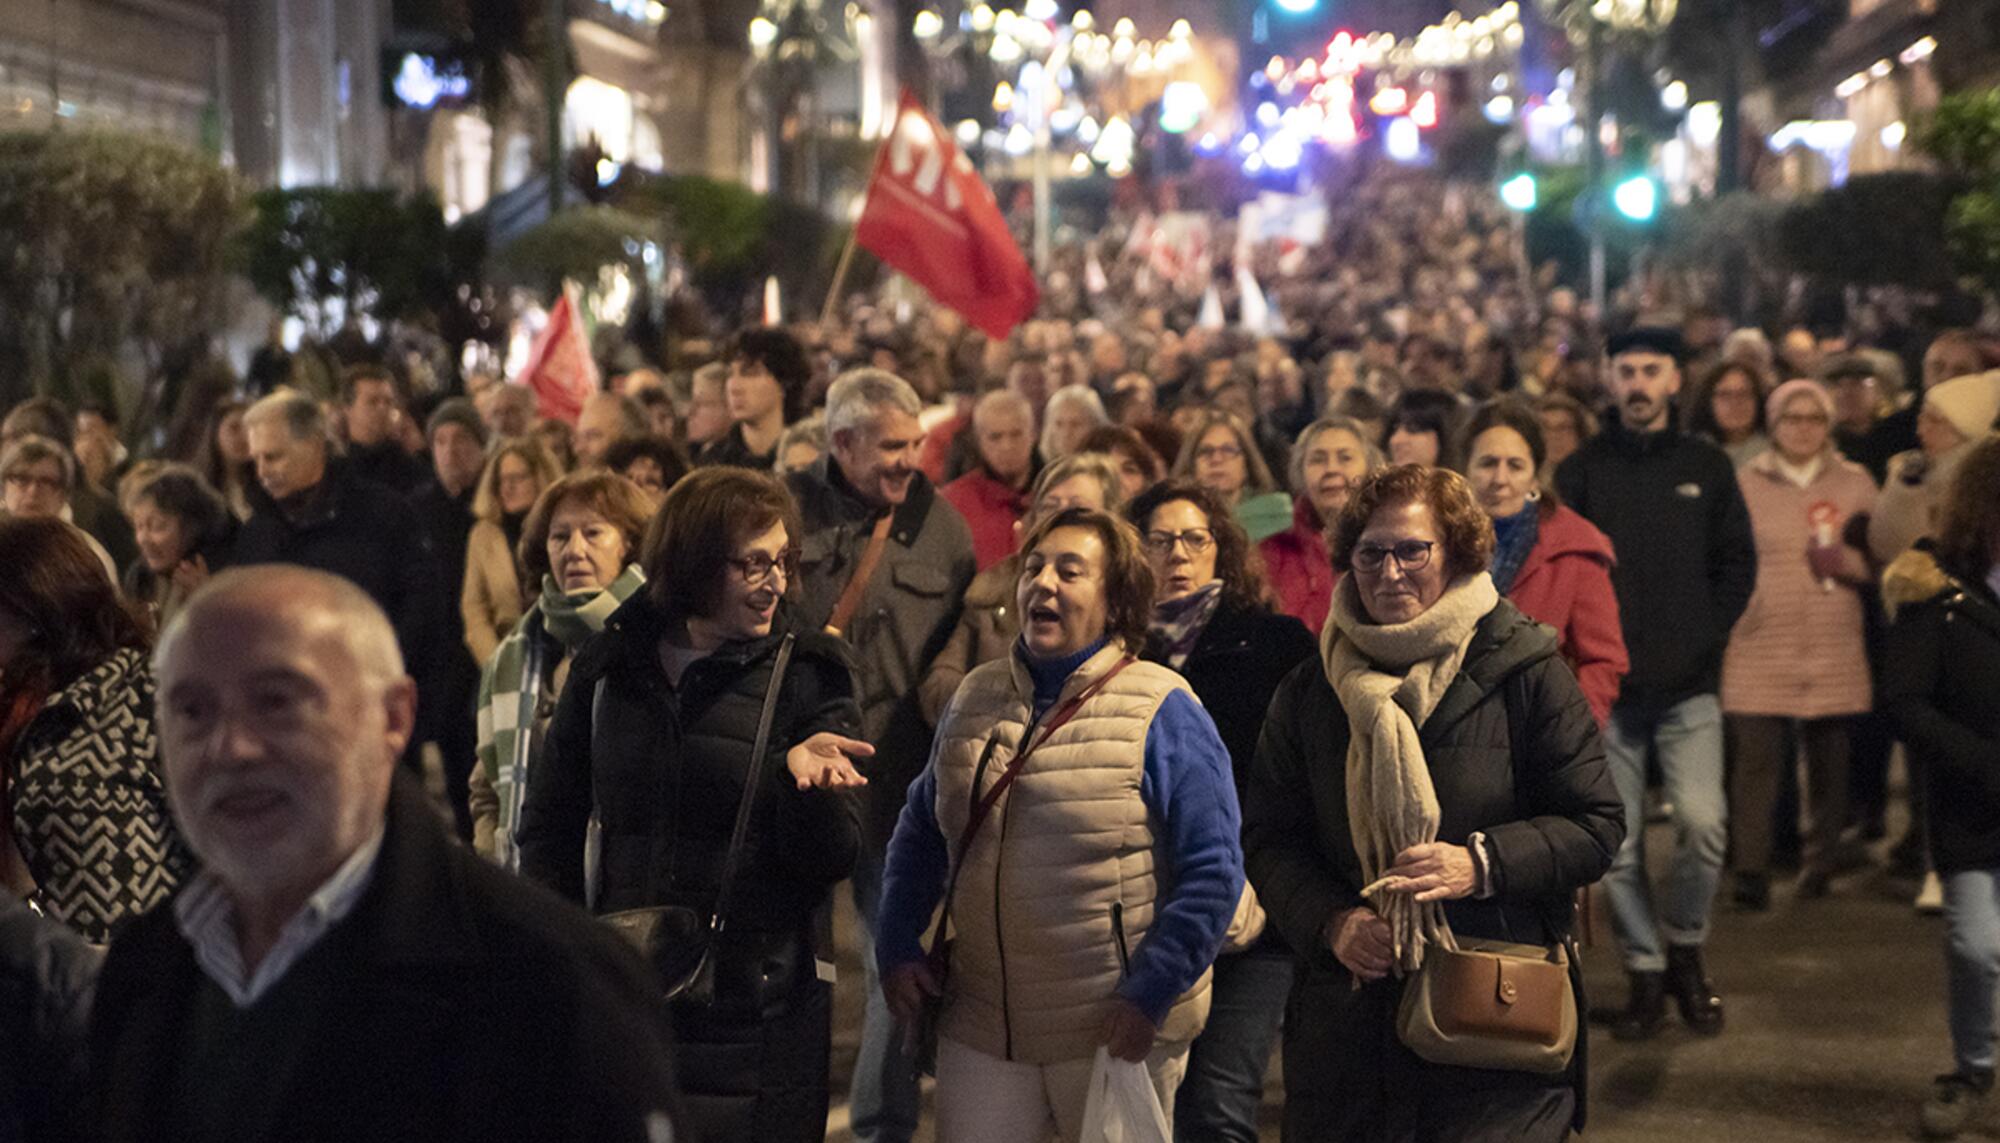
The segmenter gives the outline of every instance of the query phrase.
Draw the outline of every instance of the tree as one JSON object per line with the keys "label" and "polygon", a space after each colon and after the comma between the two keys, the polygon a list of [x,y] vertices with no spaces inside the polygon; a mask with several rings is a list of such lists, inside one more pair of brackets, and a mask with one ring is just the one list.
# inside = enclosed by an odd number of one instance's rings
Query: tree
{"label": "tree", "polygon": [[1945,240],[1945,221],[1954,195],[1955,183],[1939,176],[1909,172],[1893,172],[1855,177],[1840,187],[1826,190],[1789,208],[1780,218],[1779,246],[1790,267],[1834,285],[1898,285],[1921,289],[1948,289],[1953,285],[1952,262]]}
{"label": "tree", "polygon": [[2000,290],[2000,88],[1948,95],[1919,126],[1914,137],[1918,148],[1939,162],[1943,168],[1963,181],[1965,189],[1950,203],[1945,222],[1946,241],[1957,269],[1982,281],[1989,289]]}
{"label": "tree", "polygon": [[393,190],[316,187],[266,190],[255,195],[255,216],[239,247],[241,268],[253,285],[272,305],[329,338],[344,317],[369,317],[382,322],[426,318],[439,321],[460,301],[459,288],[478,285],[481,244],[448,227],[436,202],[427,196],[403,197]]}
{"label": "tree", "polygon": [[135,429],[150,426],[170,404],[179,379],[209,353],[213,336],[225,323],[229,282],[227,251],[246,219],[244,191],[238,179],[210,157],[166,141],[106,132],[65,130],[0,134],[0,407],[36,392],[73,396],[85,373],[112,363],[123,379],[117,398]]}

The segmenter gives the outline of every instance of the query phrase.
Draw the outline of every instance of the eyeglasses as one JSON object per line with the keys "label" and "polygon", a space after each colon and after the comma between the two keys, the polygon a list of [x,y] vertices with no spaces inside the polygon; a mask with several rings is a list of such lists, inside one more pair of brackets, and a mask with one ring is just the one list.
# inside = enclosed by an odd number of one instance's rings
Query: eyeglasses
{"label": "eyeglasses", "polygon": [[1420,570],[1429,563],[1436,545],[1434,541],[1405,540],[1390,547],[1370,544],[1356,547],[1351,556],[1355,570],[1371,574],[1381,571],[1391,556],[1404,572]]}
{"label": "eyeglasses", "polygon": [[1244,454],[1242,448],[1233,444],[1201,446],[1197,449],[1195,455],[1199,460],[1206,461],[1229,460],[1240,459]]}
{"label": "eyeglasses", "polygon": [[1785,413],[1778,418],[1781,424],[1804,426],[1823,426],[1829,424],[1829,418],[1823,414],[1803,414]]}
{"label": "eyeglasses", "polygon": [[1177,542],[1184,543],[1190,554],[1199,554],[1209,549],[1214,544],[1214,532],[1205,528],[1193,528],[1181,532],[1153,531],[1146,533],[1143,538],[1146,547],[1155,553],[1164,554],[1171,552]]}
{"label": "eyeglasses", "polygon": [[762,584],[770,578],[774,571],[782,576],[789,582],[796,574],[797,548],[783,550],[776,559],[762,553],[753,553],[744,557],[726,557],[724,561],[742,574],[747,584],[754,587]]}
{"label": "eyeglasses", "polygon": [[7,474],[4,478],[4,483],[9,486],[30,490],[38,488],[51,493],[58,493],[65,490],[65,482],[59,477],[50,477],[18,472]]}

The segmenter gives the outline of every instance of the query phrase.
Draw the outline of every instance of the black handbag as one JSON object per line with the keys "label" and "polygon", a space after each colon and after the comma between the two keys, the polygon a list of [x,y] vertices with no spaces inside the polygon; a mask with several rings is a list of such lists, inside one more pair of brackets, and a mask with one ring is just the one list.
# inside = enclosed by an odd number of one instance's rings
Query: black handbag
{"label": "black handbag", "polygon": [[718,948],[727,929],[729,903],[738,873],[766,757],[778,699],[796,640],[789,632],[781,640],[763,701],[751,756],[751,763],[739,803],[712,913],[705,916],[694,908],[672,905],[637,908],[607,913],[600,918],[631,943],[658,975],[666,999],[703,1007],[715,1007],[720,999],[717,984]]}

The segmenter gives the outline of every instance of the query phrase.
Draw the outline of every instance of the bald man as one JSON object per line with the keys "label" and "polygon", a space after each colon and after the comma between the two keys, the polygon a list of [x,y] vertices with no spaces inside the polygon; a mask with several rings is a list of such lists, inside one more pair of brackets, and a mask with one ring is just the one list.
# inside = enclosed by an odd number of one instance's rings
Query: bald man
{"label": "bald man", "polygon": [[161,752],[169,802],[203,868],[169,903],[133,923],[114,942],[99,982],[90,1040],[100,1139],[255,1140],[652,1140],[670,1137],[672,1092],[664,1007],[641,962],[586,915],[451,844],[437,815],[395,764],[415,726],[415,694],[387,616],[352,583],[317,571],[283,566],[226,571],[197,594],[167,628],[156,651]]}

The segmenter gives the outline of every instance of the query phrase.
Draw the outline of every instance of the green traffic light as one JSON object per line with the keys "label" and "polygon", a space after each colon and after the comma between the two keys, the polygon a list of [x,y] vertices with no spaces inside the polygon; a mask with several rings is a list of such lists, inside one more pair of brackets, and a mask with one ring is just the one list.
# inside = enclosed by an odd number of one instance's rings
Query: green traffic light
{"label": "green traffic light", "polygon": [[1647,222],[1652,220],[1657,212],[1659,193],[1657,185],[1649,176],[1637,175],[1620,182],[1613,191],[1613,204],[1624,217],[1635,222]]}
{"label": "green traffic light", "polygon": [[1521,172],[1503,182],[1498,190],[1502,203],[1509,209],[1524,213],[1535,210],[1538,200],[1538,190],[1536,181],[1533,175],[1527,172]]}

